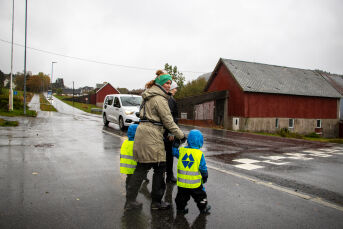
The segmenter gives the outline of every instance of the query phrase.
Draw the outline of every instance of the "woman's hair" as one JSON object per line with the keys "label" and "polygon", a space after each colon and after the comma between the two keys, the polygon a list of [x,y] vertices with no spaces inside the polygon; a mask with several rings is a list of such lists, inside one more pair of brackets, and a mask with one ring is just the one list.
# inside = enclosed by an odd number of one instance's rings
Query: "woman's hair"
{"label": "woman's hair", "polygon": [[[145,88],[147,89],[152,87],[155,83],[155,79],[153,80],[152,80],[147,83],[146,82]],[[166,74],[166,71],[162,70],[157,70],[156,73],[156,77],[158,77],[158,76]]]}

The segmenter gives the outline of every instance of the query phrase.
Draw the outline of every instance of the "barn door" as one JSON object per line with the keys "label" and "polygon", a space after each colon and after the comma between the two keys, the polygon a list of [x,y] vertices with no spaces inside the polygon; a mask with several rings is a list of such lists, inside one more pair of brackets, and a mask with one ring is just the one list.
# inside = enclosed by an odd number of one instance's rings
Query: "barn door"
{"label": "barn door", "polygon": [[214,106],[214,101],[210,101],[210,102],[203,103],[201,104],[195,105],[194,109],[195,111],[195,120],[213,120]]}
{"label": "barn door", "polygon": [[221,100],[216,100],[216,103],[214,113],[214,123],[218,126],[223,126],[224,120],[224,109],[225,99],[219,99]]}

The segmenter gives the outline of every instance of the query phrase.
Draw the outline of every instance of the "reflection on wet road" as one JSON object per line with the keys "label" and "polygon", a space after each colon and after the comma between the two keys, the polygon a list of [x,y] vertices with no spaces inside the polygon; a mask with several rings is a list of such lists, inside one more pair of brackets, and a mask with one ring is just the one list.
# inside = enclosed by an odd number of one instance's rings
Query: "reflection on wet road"
{"label": "reflection on wet road", "polygon": [[[337,154],[331,157],[324,157],[319,160],[313,158],[311,163],[301,161],[282,168],[276,166],[253,170],[246,170],[235,167],[233,160],[221,159],[221,155],[239,155],[231,159],[256,159],[260,156],[280,156],[290,149],[294,150],[317,149],[323,147],[304,142],[297,143],[252,136],[248,134],[200,128],[205,137],[204,151],[209,168],[209,178],[205,186],[212,209],[209,216],[200,215],[194,200],[188,202],[189,213],[184,216],[176,215],[175,203],[169,211],[150,211],[150,194],[152,182],[142,184],[137,200],[143,203],[143,209],[135,212],[125,212],[123,209],[125,201],[125,175],[119,173],[119,164],[120,148],[126,133],[119,130],[118,125],[110,124],[108,128],[103,126],[101,116],[85,113],[69,106],[54,98],[53,103],[59,112],[39,112],[37,118],[17,118],[21,124],[17,127],[5,128],[0,126],[0,204],[0,228],[256,228],[343,228],[343,211],[266,186],[222,171],[236,171],[253,176],[259,175],[262,179],[271,177],[290,183],[294,182],[305,187],[310,184],[320,193],[331,191],[331,196],[336,197],[341,194],[340,184],[331,184],[340,180],[342,156]],[[177,186],[168,184],[164,200],[173,203],[177,192]],[[181,127],[187,134],[192,127],[185,127]],[[282,146],[278,150],[273,142],[277,142]],[[277,152],[267,153],[273,147]],[[147,176],[152,179],[152,171]]]}

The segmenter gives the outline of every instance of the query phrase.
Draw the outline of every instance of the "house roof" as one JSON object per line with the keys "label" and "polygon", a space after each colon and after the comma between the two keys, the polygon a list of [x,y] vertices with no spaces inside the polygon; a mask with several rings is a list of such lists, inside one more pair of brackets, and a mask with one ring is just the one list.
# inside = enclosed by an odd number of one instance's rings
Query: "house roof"
{"label": "house roof", "polygon": [[[329,97],[338,98],[342,96],[318,73],[312,70],[308,70],[286,67],[249,62],[226,59],[221,58],[218,63],[216,69],[222,63],[226,66],[241,87],[243,91],[250,92],[296,95],[322,97]],[[213,72],[206,88],[208,88],[215,76]]]}
{"label": "house roof", "polygon": [[105,83],[107,84],[104,84],[101,88],[96,91],[96,94],[100,91],[106,86],[109,85],[119,93],[121,93],[109,83]]}

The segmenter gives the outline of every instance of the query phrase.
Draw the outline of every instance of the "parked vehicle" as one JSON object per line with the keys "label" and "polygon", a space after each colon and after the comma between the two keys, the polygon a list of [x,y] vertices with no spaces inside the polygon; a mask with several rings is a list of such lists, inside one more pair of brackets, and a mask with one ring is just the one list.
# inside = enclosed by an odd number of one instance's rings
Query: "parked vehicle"
{"label": "parked vehicle", "polygon": [[47,98],[48,100],[52,100],[52,90],[48,90],[47,93]]}
{"label": "parked vehicle", "polygon": [[142,101],[142,97],[137,95],[125,94],[110,94],[105,97],[104,101],[102,113],[103,117],[103,122],[105,126],[108,126],[109,122],[112,122],[118,124],[121,130],[122,130],[129,126],[133,123],[139,121],[139,119],[136,115],[136,112],[139,112],[139,108]]}

